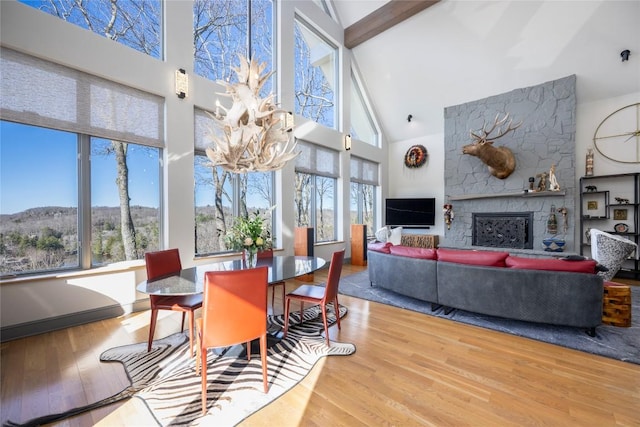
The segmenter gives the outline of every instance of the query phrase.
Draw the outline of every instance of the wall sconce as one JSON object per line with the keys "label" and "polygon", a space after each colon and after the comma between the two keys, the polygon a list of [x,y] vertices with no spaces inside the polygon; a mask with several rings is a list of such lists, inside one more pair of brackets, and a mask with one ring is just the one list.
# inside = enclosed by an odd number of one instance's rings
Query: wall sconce
{"label": "wall sconce", "polygon": [[407,121],[410,122],[411,122],[413,117],[410,113],[407,118]]}
{"label": "wall sconce", "polygon": [[344,137],[344,146],[346,151],[347,151],[351,150],[352,140],[352,138],[350,134],[346,134]]}
{"label": "wall sconce", "polygon": [[629,60],[630,52],[630,50],[626,49],[627,50],[623,50],[620,54],[621,58],[622,58],[622,62],[627,61]]}
{"label": "wall sconce", "polygon": [[177,95],[181,100],[188,96],[188,76],[185,70],[181,68],[175,72],[175,90]]}
{"label": "wall sconce", "polygon": [[288,130],[287,131],[287,132],[291,132],[293,130],[294,126],[294,117],[293,113],[289,111],[284,116],[284,129]]}

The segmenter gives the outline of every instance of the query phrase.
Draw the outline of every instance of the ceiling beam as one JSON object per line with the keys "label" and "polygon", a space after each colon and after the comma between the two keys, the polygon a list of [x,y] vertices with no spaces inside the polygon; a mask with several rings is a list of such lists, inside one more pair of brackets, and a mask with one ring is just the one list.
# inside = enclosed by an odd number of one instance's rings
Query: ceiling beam
{"label": "ceiling beam", "polygon": [[372,38],[395,25],[431,6],[439,2],[439,0],[390,0],[389,2],[345,29],[344,34],[344,45],[348,48],[352,48]]}

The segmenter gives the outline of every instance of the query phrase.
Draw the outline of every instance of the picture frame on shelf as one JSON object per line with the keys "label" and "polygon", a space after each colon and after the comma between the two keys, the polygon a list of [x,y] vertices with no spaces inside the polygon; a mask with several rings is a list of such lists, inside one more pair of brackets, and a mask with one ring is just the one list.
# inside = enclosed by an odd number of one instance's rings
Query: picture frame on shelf
{"label": "picture frame on shelf", "polygon": [[598,210],[598,202],[596,201],[587,201],[587,210]]}
{"label": "picture frame on shelf", "polygon": [[614,209],[613,212],[613,219],[616,220],[627,220],[628,216],[627,209]]}

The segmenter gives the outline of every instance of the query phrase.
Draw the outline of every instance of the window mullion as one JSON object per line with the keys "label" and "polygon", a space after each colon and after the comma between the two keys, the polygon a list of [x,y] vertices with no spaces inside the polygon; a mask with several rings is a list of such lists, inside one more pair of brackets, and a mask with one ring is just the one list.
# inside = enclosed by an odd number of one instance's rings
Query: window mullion
{"label": "window mullion", "polygon": [[92,264],[91,237],[91,164],[90,160],[91,152],[91,137],[85,134],[78,134],[78,169],[79,173],[78,180],[78,235],[79,257],[80,267],[83,269],[91,268]]}

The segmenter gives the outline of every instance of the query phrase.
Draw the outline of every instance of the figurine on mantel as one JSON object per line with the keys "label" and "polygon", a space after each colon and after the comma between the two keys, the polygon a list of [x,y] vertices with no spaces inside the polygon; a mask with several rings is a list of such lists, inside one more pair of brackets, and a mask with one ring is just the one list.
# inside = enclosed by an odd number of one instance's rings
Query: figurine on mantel
{"label": "figurine on mantel", "polygon": [[546,191],[547,181],[547,175],[546,171],[536,175],[540,180],[537,187],[537,192],[541,192]]}
{"label": "figurine on mantel", "polygon": [[552,164],[550,169],[549,176],[549,190],[552,191],[560,191],[560,186],[555,175],[555,164]]}
{"label": "figurine on mantel", "polygon": [[445,204],[443,205],[443,209],[445,224],[447,225],[447,229],[451,229],[451,224],[454,218],[454,214],[452,204]]}

